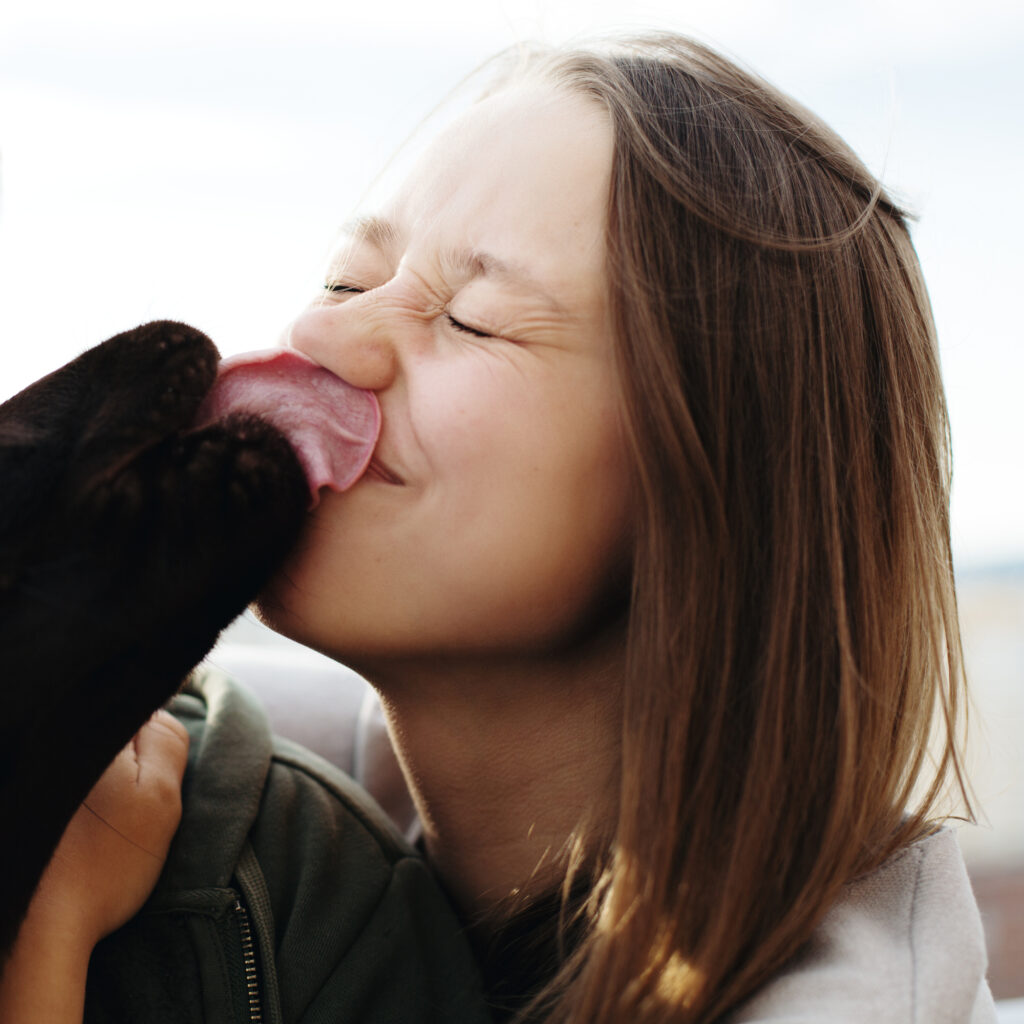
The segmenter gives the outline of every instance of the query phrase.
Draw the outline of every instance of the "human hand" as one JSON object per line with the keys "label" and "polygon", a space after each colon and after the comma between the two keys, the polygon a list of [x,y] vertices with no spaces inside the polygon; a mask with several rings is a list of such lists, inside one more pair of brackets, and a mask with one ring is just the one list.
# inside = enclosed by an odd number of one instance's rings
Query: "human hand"
{"label": "human hand", "polygon": [[0,980],[0,1017],[5,1020],[81,1021],[89,957],[98,941],[125,923],[140,909],[158,879],[181,815],[181,788],[190,740],[184,726],[165,711],[157,712],[110,764],[72,818],[40,882]]}
{"label": "human hand", "polygon": [[70,818],[102,771],[154,710],[163,704],[212,645],[221,629],[246,607],[283,559],[297,538],[310,496],[305,475],[292,447],[277,430],[254,416],[236,415],[196,430],[195,415],[216,377],[218,354],[210,339],[185,325],[163,322],[141,326],[95,347],[0,406],[0,698],[0,822],[19,841],[5,844],[0,900],[0,962],[10,946],[37,882]]}
{"label": "human hand", "polygon": [[49,936],[60,936],[89,951],[101,939],[126,923],[141,907],[156,884],[181,817],[181,786],[187,760],[189,737],[185,727],[168,712],[157,711],[105,770],[69,823],[35,893],[25,925]]}

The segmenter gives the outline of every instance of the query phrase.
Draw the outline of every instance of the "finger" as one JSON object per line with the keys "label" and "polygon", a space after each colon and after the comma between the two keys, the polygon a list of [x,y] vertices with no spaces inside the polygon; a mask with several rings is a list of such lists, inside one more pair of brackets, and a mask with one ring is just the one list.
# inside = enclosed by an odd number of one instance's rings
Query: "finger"
{"label": "finger", "polygon": [[134,740],[121,749],[94,785],[87,798],[87,802],[92,802],[98,794],[107,789],[125,787],[134,784],[138,774],[137,757],[133,746]]}
{"label": "finger", "polygon": [[159,710],[146,722],[133,739],[132,747],[136,763],[138,786],[156,785],[171,785],[176,789],[180,789],[186,768],[190,739],[187,730],[175,717],[165,710]]}

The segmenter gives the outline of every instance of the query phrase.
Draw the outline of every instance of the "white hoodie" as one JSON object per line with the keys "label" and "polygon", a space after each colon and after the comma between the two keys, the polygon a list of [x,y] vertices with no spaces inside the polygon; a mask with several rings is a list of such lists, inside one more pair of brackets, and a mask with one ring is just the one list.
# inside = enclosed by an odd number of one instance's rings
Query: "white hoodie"
{"label": "white hoodie", "polygon": [[996,1012],[986,978],[987,959],[981,920],[954,833],[945,828],[890,857],[878,870],[846,886],[841,897],[800,953],[743,1006],[727,1018],[729,1024],[918,1024],[996,1024]]}

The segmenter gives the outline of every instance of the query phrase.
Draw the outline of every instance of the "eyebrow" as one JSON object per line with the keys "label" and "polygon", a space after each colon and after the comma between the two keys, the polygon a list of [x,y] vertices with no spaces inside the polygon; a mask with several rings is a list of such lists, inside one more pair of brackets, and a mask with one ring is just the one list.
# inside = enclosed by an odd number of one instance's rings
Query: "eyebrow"
{"label": "eyebrow", "polygon": [[[440,253],[441,263],[456,270],[468,273],[471,278],[488,277],[506,281],[542,299],[556,311],[564,315],[565,311],[562,305],[525,266],[516,262],[503,260],[490,253],[475,249],[444,248]],[[399,233],[392,222],[378,216],[366,216],[347,221],[342,228],[342,232],[358,242],[365,242],[383,251],[396,247],[399,241]]]}
{"label": "eyebrow", "polygon": [[391,222],[377,216],[364,216],[354,218],[344,223],[341,228],[341,233],[350,237],[356,241],[369,243],[380,249],[386,249],[395,245],[398,240],[397,230]]}

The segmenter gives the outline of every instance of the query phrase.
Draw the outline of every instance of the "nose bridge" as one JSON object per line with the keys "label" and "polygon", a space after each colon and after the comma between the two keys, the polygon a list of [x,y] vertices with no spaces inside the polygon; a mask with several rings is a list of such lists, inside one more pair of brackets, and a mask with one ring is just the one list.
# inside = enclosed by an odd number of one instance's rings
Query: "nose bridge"
{"label": "nose bridge", "polygon": [[397,355],[394,342],[394,317],[388,315],[387,304],[371,291],[340,303],[314,307],[298,318],[292,329],[290,339],[292,345],[355,386],[377,391],[386,389],[393,382],[397,369]]}

